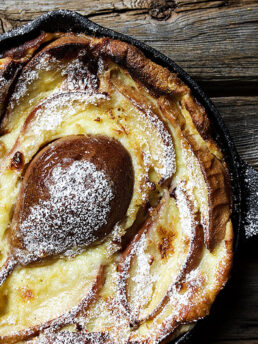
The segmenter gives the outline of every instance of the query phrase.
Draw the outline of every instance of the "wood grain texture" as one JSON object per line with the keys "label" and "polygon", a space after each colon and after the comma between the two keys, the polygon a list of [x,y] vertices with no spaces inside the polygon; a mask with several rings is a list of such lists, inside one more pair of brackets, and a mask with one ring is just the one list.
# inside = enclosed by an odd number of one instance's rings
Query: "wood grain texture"
{"label": "wood grain texture", "polygon": [[[140,39],[169,56],[202,84],[218,88],[218,83],[225,86],[225,94],[232,91],[232,81],[234,81],[234,89],[246,87],[246,92],[257,92],[258,78],[258,46],[256,41],[258,17],[258,3],[251,1],[201,0],[197,1],[189,0],[156,1],[146,0],[102,1],[80,0],[61,0],[42,2],[40,6],[38,0],[1,0],[0,5],[0,18],[2,18],[2,29],[7,30],[12,27],[16,27],[30,20],[47,11],[57,9],[70,9],[92,18],[95,22]],[[167,20],[156,20],[162,18]]]}
{"label": "wood grain texture", "polygon": [[220,97],[212,98],[212,100],[220,112],[228,128],[233,139],[237,149],[241,157],[252,166],[256,169],[258,169],[258,97],[249,97],[238,96],[234,97]]}
{"label": "wood grain texture", "polygon": [[[210,96],[220,112],[229,129],[240,155],[254,167],[258,170],[258,2],[254,0],[122,0],[115,1],[103,0],[94,1],[90,0],[49,0],[43,3],[36,0],[0,0],[0,32],[7,31],[31,20],[47,11],[58,9],[66,9],[75,10],[102,25],[132,36],[145,42],[167,55],[193,76]],[[211,315],[198,337],[192,344],[258,344],[258,269],[257,240],[252,244],[244,247],[235,263],[232,279],[226,289],[218,298],[212,310]]]}

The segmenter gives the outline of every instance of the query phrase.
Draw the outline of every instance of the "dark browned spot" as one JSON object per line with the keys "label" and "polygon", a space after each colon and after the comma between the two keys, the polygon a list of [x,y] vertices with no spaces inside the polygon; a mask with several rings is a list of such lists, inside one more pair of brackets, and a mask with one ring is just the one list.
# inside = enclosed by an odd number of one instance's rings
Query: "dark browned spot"
{"label": "dark browned spot", "polygon": [[20,298],[21,296],[22,301],[28,303],[26,302],[31,302],[35,297],[33,292],[30,288],[24,287],[22,287],[18,289],[19,293]]}
{"label": "dark browned spot", "polygon": [[12,159],[11,158],[10,168],[13,170],[21,170],[23,168],[24,164],[24,156],[22,152],[17,151],[14,155]]}
{"label": "dark browned spot", "polygon": [[148,265],[152,265],[154,261],[154,257],[152,255],[149,259],[148,263],[150,264]]}
{"label": "dark browned spot", "polygon": [[158,245],[158,248],[162,259],[167,258],[172,254],[174,253],[173,241],[174,241],[175,235],[172,230],[170,233],[161,226],[160,225],[157,230],[161,239]]}
{"label": "dark browned spot", "polygon": [[172,246],[171,245],[171,241],[169,237],[165,238],[164,237],[159,245],[159,249],[161,256],[162,260],[163,259],[168,257],[168,255],[172,254],[174,250]]}
{"label": "dark browned spot", "polygon": [[176,201],[176,187],[172,188],[172,190],[170,192],[170,197],[175,199]]}
{"label": "dark browned spot", "polygon": [[113,121],[115,118],[115,117],[112,110],[109,110],[108,112],[110,116],[110,117]]}

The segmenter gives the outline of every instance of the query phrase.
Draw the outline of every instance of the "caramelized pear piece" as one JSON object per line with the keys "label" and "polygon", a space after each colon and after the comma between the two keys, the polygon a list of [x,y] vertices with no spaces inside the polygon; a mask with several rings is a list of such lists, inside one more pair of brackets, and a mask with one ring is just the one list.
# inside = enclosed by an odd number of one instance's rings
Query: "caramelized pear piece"
{"label": "caramelized pear piece", "polygon": [[0,273],[0,286],[14,268],[16,264],[26,265],[46,257],[55,256],[73,249],[86,247],[91,244],[104,238],[111,232],[115,224],[122,219],[125,215],[132,197],[134,179],[132,162],[129,154],[119,142],[104,136],[89,136],[80,135],[61,138],[48,145],[36,155],[26,170],[18,199],[15,207],[13,219],[11,224],[10,247],[11,254]]}

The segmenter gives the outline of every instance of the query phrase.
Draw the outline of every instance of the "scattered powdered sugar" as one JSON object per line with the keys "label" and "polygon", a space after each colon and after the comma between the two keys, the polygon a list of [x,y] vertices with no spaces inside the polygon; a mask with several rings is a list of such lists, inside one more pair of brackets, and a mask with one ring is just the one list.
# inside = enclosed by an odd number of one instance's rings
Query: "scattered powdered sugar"
{"label": "scattered powdered sugar", "polygon": [[57,63],[57,59],[53,56],[51,56],[48,52],[44,52],[43,54],[37,57],[35,66],[36,70],[40,70],[49,71],[53,69],[53,64],[56,64],[55,69],[61,68],[61,65],[55,63]]}
{"label": "scattered powdered sugar", "polygon": [[163,161],[160,161],[161,157],[158,155],[154,155],[153,158],[162,164],[163,163],[162,167],[157,169],[162,176],[165,180],[169,178],[175,173],[176,167],[176,162],[175,155],[174,146],[171,134],[169,132],[165,127],[165,126],[162,120],[155,114],[149,109],[145,109],[148,119],[147,123],[151,123],[151,126],[154,126],[157,131],[157,133],[162,143],[161,151],[164,151]]}
{"label": "scattered powdered sugar", "polygon": [[179,182],[176,188],[175,195],[176,193],[176,200],[177,206],[179,210],[179,213],[181,224],[182,229],[187,236],[191,237],[192,233],[192,229],[195,224],[195,221],[192,213],[191,210],[189,202],[187,199],[184,188],[183,189],[183,184]]}
{"label": "scattered powdered sugar", "polygon": [[10,315],[5,318],[6,319],[1,319],[0,324],[1,326],[6,325],[10,326],[11,325],[15,325],[18,321],[18,315],[16,314],[14,315]]}
{"label": "scattered powdered sugar", "polygon": [[110,331],[110,338],[114,344],[115,343],[124,344],[128,343],[128,338],[130,334],[130,329],[128,313],[126,311],[123,304],[123,296],[120,289],[120,273],[115,270],[112,270],[112,275],[108,274],[105,285],[108,285],[108,297],[100,297],[94,305],[94,307],[90,307],[84,312],[82,316],[78,316],[75,322],[81,326],[81,327],[86,329],[90,328],[90,332],[100,331],[105,332],[106,330]]}
{"label": "scattered powdered sugar", "polygon": [[[188,172],[189,179],[187,181],[185,187],[187,191],[187,194],[193,205],[197,210],[199,204],[201,219],[201,223],[205,229],[208,229],[209,219],[209,205],[207,197],[207,186],[204,179],[199,162],[190,147],[187,149],[184,148],[183,141],[181,146],[182,150],[182,156],[184,163],[185,167]],[[195,196],[196,193],[198,200],[198,202]]]}
{"label": "scattered powdered sugar", "polygon": [[8,257],[5,263],[0,270],[0,288],[10,273],[13,271],[17,264],[16,260],[12,257]]}
{"label": "scattered powdered sugar", "polygon": [[32,131],[37,135],[41,133],[46,131],[50,131],[54,130],[60,126],[64,119],[68,116],[70,117],[76,114],[78,110],[78,108],[75,103],[78,102],[83,105],[83,107],[87,106],[88,104],[97,105],[99,100],[108,99],[106,95],[101,93],[97,93],[90,95],[86,92],[71,92],[69,93],[60,93],[55,95],[51,98],[47,98],[44,102],[40,108],[36,111],[35,118],[30,125]]}
{"label": "scattered powdered sugar", "polygon": [[74,247],[87,245],[96,240],[95,236],[95,232],[100,228],[107,223],[107,218],[110,211],[110,203],[114,197],[112,189],[113,184],[102,171],[98,171],[93,163],[85,161],[74,161],[70,166],[65,169],[57,165],[52,171],[52,176],[47,185],[50,197],[48,200],[40,200],[39,203],[29,209],[29,214],[26,220],[21,223],[20,230],[22,232],[26,249],[38,257],[43,256],[45,251],[50,254],[55,254],[63,252]]}
{"label": "scattered powdered sugar", "polygon": [[87,53],[85,50],[81,50],[78,55],[78,58],[74,59],[72,62],[68,64],[66,68],[62,70],[61,75],[66,77],[65,84],[61,87],[63,87],[69,91],[75,91],[75,90],[79,91],[79,90],[83,91],[87,90],[89,94],[94,93],[98,88],[99,81],[97,76],[95,73],[91,73],[86,63],[80,59]]}
{"label": "scattered powdered sugar", "polygon": [[55,88],[50,96],[45,99],[38,107],[34,116],[34,119],[31,124],[33,132],[37,135],[41,132],[54,130],[60,126],[66,116],[72,117],[79,110],[81,110],[89,104],[97,106],[100,100],[108,100],[109,98],[107,94],[98,92],[99,81],[98,76],[90,71],[88,65],[82,59],[86,53],[86,50],[82,50],[78,53],[78,57],[72,61],[65,67],[61,63],[57,64],[55,57],[43,56],[39,60],[35,70],[27,71],[28,76],[22,86],[24,90],[21,89],[14,97],[19,98],[26,92],[27,86],[29,84],[38,77],[38,69],[47,71],[54,67],[61,71],[61,75],[65,78],[60,87]]}
{"label": "scattered powdered sugar", "polygon": [[[152,329],[150,329],[150,333],[148,335],[154,339],[149,342],[152,344],[159,344],[177,327],[180,322],[184,322],[184,312],[181,311],[186,307],[189,309],[196,306],[196,298],[198,301],[201,296],[197,296],[197,294],[201,293],[203,287],[206,280],[205,276],[200,277],[200,272],[198,268],[188,273],[185,279],[187,286],[186,290],[182,292],[178,286],[175,284],[169,293],[169,300],[167,304],[163,309],[160,314],[153,322]],[[167,307],[171,307],[171,312],[169,316],[165,316],[165,320],[161,321],[160,320],[168,311]]]}
{"label": "scattered powdered sugar", "polygon": [[28,87],[33,81],[37,79],[39,75],[38,72],[39,71],[31,70],[26,70],[25,72],[24,70],[22,77],[23,82],[20,82],[18,83],[16,88],[11,97],[10,102],[10,106],[13,110],[15,102],[16,103],[19,103],[19,101],[26,93],[28,89]]}
{"label": "scattered powdered sugar", "polygon": [[194,306],[193,302],[196,302],[197,294],[202,294],[202,289],[204,286],[205,281],[206,283],[206,277],[201,275],[200,269],[196,268],[187,274],[185,280],[186,285],[187,283],[187,288],[185,292],[181,292],[175,287],[173,291],[172,289],[171,295],[173,295],[170,302],[173,303],[174,307],[173,313],[176,315],[178,320],[181,321],[180,317],[181,311],[183,306]]}
{"label": "scattered powdered sugar", "polygon": [[36,342],[34,341],[30,343],[45,344],[97,344],[110,343],[109,339],[107,334],[103,333],[91,333],[79,332],[81,333],[75,332],[62,331],[58,333],[53,332],[53,331],[48,330],[50,331],[45,332]]}
{"label": "scattered powdered sugar", "polygon": [[1,89],[2,89],[7,85],[8,81],[3,75],[0,75],[0,83]]}
{"label": "scattered powdered sugar", "polygon": [[[155,161],[155,170],[160,173],[162,181],[166,180],[171,177],[175,173],[176,169],[176,160],[174,147],[173,140],[171,134],[163,122],[158,115],[153,112],[151,108],[146,106],[142,107],[135,100],[130,98],[131,103],[138,109],[137,116],[140,120],[139,127],[140,130],[145,132],[151,139],[156,141],[151,143],[151,151],[150,158]],[[146,159],[148,158],[146,155]]]}
{"label": "scattered powdered sugar", "polygon": [[[10,102],[10,106],[13,110],[15,103],[18,104],[21,98],[25,96],[28,90],[28,88],[35,80],[39,79],[42,72],[47,72],[54,69],[56,74],[56,71],[61,71],[61,76],[67,77],[61,86],[61,91],[83,91],[87,90],[89,95],[94,93],[98,88],[99,81],[97,75],[90,72],[87,63],[82,60],[86,54],[86,50],[83,49],[79,51],[77,58],[73,60],[65,67],[63,63],[59,61],[53,56],[51,56],[47,51],[37,57],[32,61],[34,62],[32,67],[24,69],[20,78],[21,82],[18,83],[16,88],[12,95]],[[98,61],[98,68],[103,69],[103,60]],[[28,102],[32,103],[33,99]],[[57,91],[55,89],[54,93]]]}
{"label": "scattered powdered sugar", "polygon": [[15,103],[19,104],[20,99],[25,96],[28,90],[28,87],[36,80],[40,77],[40,72],[43,71],[49,71],[54,68],[54,64],[56,69],[61,68],[61,66],[56,65],[56,60],[54,57],[50,57],[50,55],[45,53],[41,56],[37,57],[35,62],[34,63],[33,68],[35,69],[25,67],[20,77],[20,80],[17,85],[11,97],[10,102],[10,106],[13,110]]}
{"label": "scattered powdered sugar", "polygon": [[132,317],[136,317],[140,309],[143,304],[147,304],[151,299],[155,283],[157,280],[158,276],[153,274],[150,272],[151,268],[150,259],[151,261],[152,256],[146,252],[145,253],[145,248],[149,239],[144,234],[137,246],[137,267],[136,269],[137,273],[135,276],[131,276],[131,279],[134,283],[133,293],[131,293],[130,298],[130,302]]}
{"label": "scattered powdered sugar", "polygon": [[104,72],[105,66],[103,59],[100,57],[98,59],[98,71],[100,74]]}
{"label": "scattered powdered sugar", "polygon": [[[137,253],[139,249],[139,248],[144,247],[144,243],[146,239],[146,233],[142,233],[140,240],[136,241],[132,247],[131,250],[123,262],[123,269],[117,273],[117,283],[118,295],[119,299],[118,300],[120,305],[122,306],[130,319],[130,321],[133,321],[139,310],[137,307],[135,307],[128,309],[127,304],[127,281],[129,277],[130,273],[131,263],[133,258]],[[142,288],[142,282],[145,282],[146,278],[144,279],[143,279],[141,275],[138,280],[134,281],[137,283],[138,282],[137,288],[138,287]],[[145,265],[145,260],[143,256],[143,260],[144,261],[140,262],[144,271]],[[137,295],[135,295],[137,299],[136,303],[140,301],[140,300]],[[141,294],[140,298],[143,295]],[[138,283],[141,282],[141,284]],[[144,252],[143,255],[144,257]]]}

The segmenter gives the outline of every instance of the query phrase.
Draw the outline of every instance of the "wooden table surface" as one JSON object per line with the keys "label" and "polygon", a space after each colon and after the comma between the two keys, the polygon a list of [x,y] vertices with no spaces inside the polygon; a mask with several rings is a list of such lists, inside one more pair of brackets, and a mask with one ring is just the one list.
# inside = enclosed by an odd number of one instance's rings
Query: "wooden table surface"
{"label": "wooden table surface", "polygon": [[[170,1],[162,0],[124,0],[118,1],[98,0],[54,0],[50,1],[30,0],[0,0],[0,33],[19,26],[50,10],[59,9],[66,9],[75,10],[102,25],[134,37],[147,43],[171,58],[190,74],[205,90],[219,109],[230,131],[241,157],[257,170],[258,168],[258,0],[174,0]],[[196,340],[196,344],[219,344],[258,344],[258,241],[242,248],[239,256],[236,260],[232,280],[217,301],[201,336]]]}

